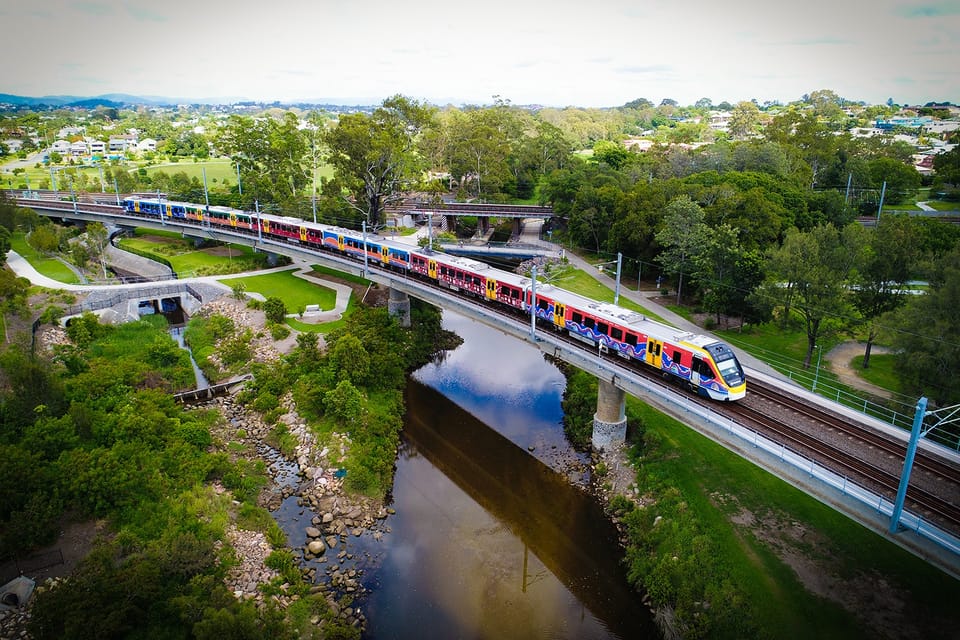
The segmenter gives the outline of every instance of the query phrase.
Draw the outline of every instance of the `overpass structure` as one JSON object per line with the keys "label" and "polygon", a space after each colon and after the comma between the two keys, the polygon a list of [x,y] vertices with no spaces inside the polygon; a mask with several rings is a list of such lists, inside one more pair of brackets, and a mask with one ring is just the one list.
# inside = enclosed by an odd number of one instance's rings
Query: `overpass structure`
{"label": "overpass structure", "polygon": [[552,207],[545,206],[443,202],[440,203],[417,203],[406,212],[414,215],[425,216],[432,218],[436,217],[441,230],[453,229],[455,225],[455,218],[463,216],[474,217],[478,219],[478,233],[482,236],[488,231],[491,219],[513,219],[513,231],[512,236],[518,236],[521,231],[523,218],[537,218],[545,220],[552,218],[554,214]]}
{"label": "overpass structure", "polygon": [[[403,273],[387,270],[338,254],[314,251],[294,244],[259,238],[254,233],[214,228],[185,220],[157,220],[128,217],[121,207],[48,200],[17,199],[17,203],[47,216],[100,222],[117,226],[176,230],[187,236],[248,245],[257,250],[326,265],[337,270],[363,277],[390,289],[389,310],[403,325],[409,326],[409,296],[466,316],[533,345],[542,352],[591,374],[598,378],[598,395],[592,440],[595,448],[617,447],[624,442],[626,429],[625,394],[635,396],[818,499],[917,555],[935,562],[953,576],[960,576],[960,538],[930,526],[915,526],[922,518],[905,510],[899,520],[907,529],[895,536],[887,535],[893,504],[885,505],[883,497],[868,490],[853,486],[846,480],[806,459],[787,459],[782,446],[698,404],[691,398],[623,366],[623,362],[614,356],[609,358],[565,341],[559,334],[537,329],[535,324],[507,315],[479,300],[466,299]],[[751,370],[750,376],[764,378],[763,374]]]}

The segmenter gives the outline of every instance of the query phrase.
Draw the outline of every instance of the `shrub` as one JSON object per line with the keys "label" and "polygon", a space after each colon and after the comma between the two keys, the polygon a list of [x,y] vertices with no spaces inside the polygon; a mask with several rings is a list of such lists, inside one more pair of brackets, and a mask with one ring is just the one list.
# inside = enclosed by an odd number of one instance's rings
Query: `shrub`
{"label": "shrub", "polygon": [[275,323],[283,323],[287,312],[284,302],[280,298],[274,297],[268,297],[262,306],[268,320]]}

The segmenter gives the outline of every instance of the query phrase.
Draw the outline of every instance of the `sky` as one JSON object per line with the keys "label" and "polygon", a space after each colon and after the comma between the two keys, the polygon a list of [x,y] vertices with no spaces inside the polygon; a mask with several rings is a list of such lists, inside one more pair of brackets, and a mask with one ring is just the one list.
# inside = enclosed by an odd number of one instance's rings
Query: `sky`
{"label": "sky", "polygon": [[848,100],[908,104],[942,101],[960,102],[960,0],[806,0],[794,3],[759,0],[490,0],[447,2],[430,0],[3,0],[0,6],[1,93],[32,96],[57,95],[93,96],[112,93],[197,99],[301,100],[372,104],[397,93],[436,104],[490,104],[496,96],[517,105],[613,107],[641,97],[657,103],[669,97],[684,106],[706,97],[715,103],[747,100],[791,102],[817,89],[830,89]]}

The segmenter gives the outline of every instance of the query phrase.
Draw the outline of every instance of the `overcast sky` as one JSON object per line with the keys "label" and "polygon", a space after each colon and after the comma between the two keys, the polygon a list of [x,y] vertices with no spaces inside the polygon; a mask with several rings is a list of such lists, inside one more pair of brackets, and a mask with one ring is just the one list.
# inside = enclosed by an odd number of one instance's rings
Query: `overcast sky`
{"label": "overcast sky", "polygon": [[396,93],[437,103],[490,103],[494,94],[517,104],[616,106],[643,96],[657,104],[666,97],[688,105],[705,96],[715,103],[754,99],[789,102],[817,89],[832,89],[845,98],[870,102],[920,103],[934,100],[960,102],[960,0],[805,0],[797,3],[760,0],[484,0],[443,2],[434,0],[3,0],[0,4],[1,93],[36,96],[119,93],[200,99],[225,97],[261,100],[321,99],[375,103]]}

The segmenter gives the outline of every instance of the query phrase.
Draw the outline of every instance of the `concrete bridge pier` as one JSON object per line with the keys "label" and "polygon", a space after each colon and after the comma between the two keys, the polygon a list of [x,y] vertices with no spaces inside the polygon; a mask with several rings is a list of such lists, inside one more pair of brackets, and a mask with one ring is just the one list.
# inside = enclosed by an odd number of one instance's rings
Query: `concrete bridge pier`
{"label": "concrete bridge pier", "polygon": [[627,420],[625,414],[625,392],[610,382],[599,378],[598,391],[597,410],[594,416],[592,439],[592,447],[597,450],[619,445],[625,442]]}
{"label": "concrete bridge pier", "polygon": [[389,314],[397,319],[401,326],[406,328],[411,326],[410,309],[410,299],[406,293],[395,288],[391,287],[389,291],[388,308]]}

